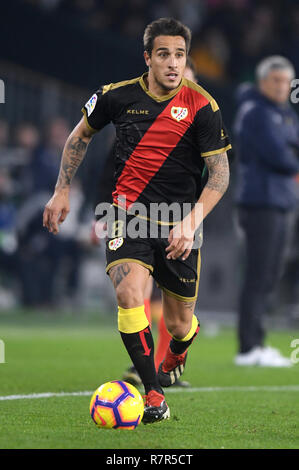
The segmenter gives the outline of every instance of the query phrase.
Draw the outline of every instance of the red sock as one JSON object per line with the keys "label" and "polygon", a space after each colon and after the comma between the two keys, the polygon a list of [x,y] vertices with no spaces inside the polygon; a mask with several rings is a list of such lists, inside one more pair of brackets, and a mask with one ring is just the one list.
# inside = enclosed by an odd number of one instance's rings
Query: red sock
{"label": "red sock", "polygon": [[158,335],[156,352],[155,357],[155,366],[157,371],[159,369],[158,368],[160,364],[164,358],[171,339],[172,339],[171,335],[168,332],[166,328],[163,316],[162,314],[159,322],[158,331]]}
{"label": "red sock", "polygon": [[147,318],[149,322],[150,328],[151,326],[151,312],[150,303],[150,299],[146,298],[148,299],[144,299],[144,303],[145,313]]}

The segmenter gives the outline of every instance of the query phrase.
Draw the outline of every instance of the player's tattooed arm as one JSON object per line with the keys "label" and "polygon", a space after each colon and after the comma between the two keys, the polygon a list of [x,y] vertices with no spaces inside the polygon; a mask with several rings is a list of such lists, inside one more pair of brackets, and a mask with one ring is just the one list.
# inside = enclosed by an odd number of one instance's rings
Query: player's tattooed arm
{"label": "player's tattooed arm", "polygon": [[200,226],[205,217],[209,214],[222,197],[228,187],[229,181],[229,166],[226,152],[204,158],[209,172],[208,180],[203,190],[197,203],[190,213],[183,219],[181,223],[176,225],[171,231],[168,239],[169,243],[165,250],[167,253],[167,259],[177,259],[180,255],[184,261],[190,255],[193,244],[195,232]]}
{"label": "player's tattooed arm", "polygon": [[165,250],[167,254],[167,259],[176,259],[181,256],[182,260],[186,260],[190,254],[194,241],[195,232],[200,226],[205,217],[207,216],[219,201],[227,189],[229,181],[229,166],[226,152],[204,158],[208,169],[209,175],[208,180],[203,190],[197,203],[190,213],[178,224],[171,230],[168,239],[169,244]]}
{"label": "player's tattooed arm", "polygon": [[219,154],[210,156],[205,158],[205,162],[208,169],[209,175],[207,183],[205,187],[216,191],[223,195],[228,188],[229,180],[229,167],[228,160],[226,152]]}
{"label": "player's tattooed arm", "polygon": [[92,137],[93,133],[86,124],[83,118],[82,118],[68,138],[64,147],[59,174],[53,195],[46,205],[43,216],[43,226],[56,235],[59,231],[59,226],[65,219],[70,210],[69,199],[69,191],[71,182],[77,170],[85,155],[88,144]]}
{"label": "player's tattooed arm", "polygon": [[65,145],[60,169],[56,186],[57,189],[62,189],[66,188],[70,185],[73,178],[75,174],[85,155],[88,144],[88,142],[84,141],[81,137],[76,135],[74,136],[70,135]]}
{"label": "player's tattooed arm", "polygon": [[86,124],[86,123],[83,117],[68,138],[64,147],[57,183],[55,189],[59,191],[60,190],[69,189],[72,180],[86,153],[88,145],[94,133]]}

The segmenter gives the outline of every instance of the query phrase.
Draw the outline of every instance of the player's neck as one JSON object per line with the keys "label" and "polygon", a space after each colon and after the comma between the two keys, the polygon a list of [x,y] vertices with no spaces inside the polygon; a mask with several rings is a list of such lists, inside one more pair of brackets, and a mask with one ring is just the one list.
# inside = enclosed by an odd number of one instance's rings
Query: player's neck
{"label": "player's neck", "polygon": [[166,89],[159,84],[155,79],[150,72],[144,76],[144,81],[147,88],[150,93],[155,96],[160,97],[164,97],[168,95],[172,95],[179,87],[179,85],[177,88],[173,89]]}

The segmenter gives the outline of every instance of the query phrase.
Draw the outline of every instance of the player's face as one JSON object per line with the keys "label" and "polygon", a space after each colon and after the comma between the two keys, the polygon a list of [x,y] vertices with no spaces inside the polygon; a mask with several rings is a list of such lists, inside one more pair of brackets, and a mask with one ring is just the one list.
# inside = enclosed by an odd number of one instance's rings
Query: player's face
{"label": "player's face", "polygon": [[179,86],[183,75],[186,63],[186,46],[184,38],[180,36],[159,36],[154,39],[153,49],[150,57],[146,51],[144,54],[146,63],[149,68],[149,82],[157,91],[163,94],[170,92]]}
{"label": "player's face", "polygon": [[291,87],[291,81],[290,72],[287,70],[272,70],[265,79],[260,80],[259,84],[259,88],[262,93],[268,98],[273,101],[279,104],[282,104],[287,102],[289,98]]}

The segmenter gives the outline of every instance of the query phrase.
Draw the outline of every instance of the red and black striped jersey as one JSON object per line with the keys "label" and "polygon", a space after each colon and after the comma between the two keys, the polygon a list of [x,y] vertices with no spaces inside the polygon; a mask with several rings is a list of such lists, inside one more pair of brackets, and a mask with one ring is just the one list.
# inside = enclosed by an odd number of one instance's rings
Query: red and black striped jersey
{"label": "red and black striped jersey", "polygon": [[196,202],[198,195],[198,187],[204,165],[204,157],[221,153],[231,148],[217,103],[202,87],[187,79],[183,78],[179,87],[170,94],[160,97],[154,96],[147,88],[143,76],[131,80],[103,86],[91,97],[82,109],[87,125],[95,131],[100,130],[110,122],[114,123],[116,130],[115,159],[115,174],[113,200],[115,204],[120,205],[125,195],[127,208],[137,202],[147,205],[151,203]]}

